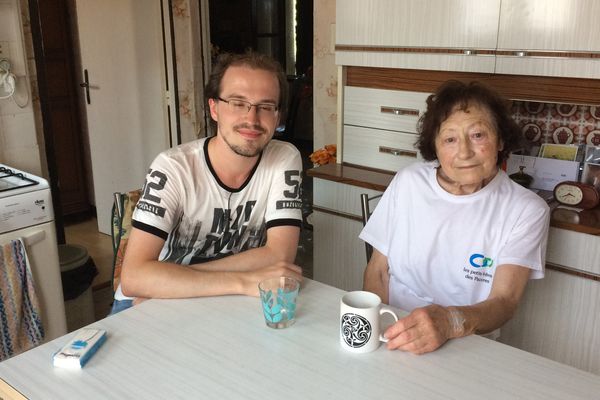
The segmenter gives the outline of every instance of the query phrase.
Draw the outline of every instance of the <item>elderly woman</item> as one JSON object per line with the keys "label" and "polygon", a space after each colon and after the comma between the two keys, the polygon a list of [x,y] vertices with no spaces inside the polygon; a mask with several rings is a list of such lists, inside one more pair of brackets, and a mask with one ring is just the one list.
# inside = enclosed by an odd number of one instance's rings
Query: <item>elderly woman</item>
{"label": "elderly woman", "polygon": [[399,349],[419,354],[435,350],[449,339],[468,335],[494,332],[513,316],[528,280],[543,278],[549,219],[549,209],[546,203],[534,193],[513,182],[499,166],[520,143],[521,133],[509,113],[505,102],[498,94],[476,82],[467,84],[449,80],[427,99],[427,110],[420,120],[417,146],[426,162],[413,164],[399,171],[387,189],[360,237],[375,248],[364,274],[364,289],[378,294],[385,302],[411,312],[387,329],[388,349]]}

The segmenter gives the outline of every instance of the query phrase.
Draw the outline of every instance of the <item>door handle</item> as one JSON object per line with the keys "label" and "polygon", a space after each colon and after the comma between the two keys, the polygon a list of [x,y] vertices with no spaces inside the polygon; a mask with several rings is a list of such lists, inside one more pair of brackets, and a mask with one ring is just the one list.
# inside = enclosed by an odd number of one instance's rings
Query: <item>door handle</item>
{"label": "door handle", "polygon": [[90,98],[90,94],[89,89],[90,88],[88,74],[88,70],[86,69],[84,69],[84,82],[79,84],[80,87],[85,88],[86,96],[86,100],[88,105],[91,104]]}

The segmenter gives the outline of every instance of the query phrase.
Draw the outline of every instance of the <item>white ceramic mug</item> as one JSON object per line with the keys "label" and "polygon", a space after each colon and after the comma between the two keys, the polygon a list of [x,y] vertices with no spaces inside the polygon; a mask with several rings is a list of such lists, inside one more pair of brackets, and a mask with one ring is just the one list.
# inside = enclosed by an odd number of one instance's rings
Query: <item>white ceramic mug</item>
{"label": "white ceramic mug", "polygon": [[354,291],[346,294],[341,298],[340,313],[340,343],[343,348],[354,353],[364,353],[373,351],[377,349],[382,341],[387,342],[381,333],[380,318],[384,313],[388,313],[392,315],[395,321],[399,321],[397,316],[388,306],[382,306],[381,300],[379,296],[373,293],[365,291]]}

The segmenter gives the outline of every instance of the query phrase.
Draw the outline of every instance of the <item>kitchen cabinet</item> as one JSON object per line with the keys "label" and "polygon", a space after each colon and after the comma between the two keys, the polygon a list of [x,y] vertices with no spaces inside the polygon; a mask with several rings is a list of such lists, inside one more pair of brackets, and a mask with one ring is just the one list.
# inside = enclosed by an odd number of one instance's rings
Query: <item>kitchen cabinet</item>
{"label": "kitchen cabinet", "polygon": [[498,41],[497,49],[515,50],[600,52],[600,25],[597,20],[600,13],[600,3],[596,0],[554,0],[550,2],[546,0],[502,0],[501,5]]}
{"label": "kitchen cabinet", "polygon": [[501,330],[500,341],[513,346],[593,373],[600,374],[600,300],[600,278],[600,259],[600,237],[592,235],[556,228],[550,228],[547,256],[547,262],[568,268],[567,273],[554,269],[546,269],[546,275],[543,280],[530,280],[516,315]]}
{"label": "kitchen cabinet", "polygon": [[364,242],[358,238],[363,226],[361,220],[360,193],[366,193],[371,197],[382,192],[341,183],[328,181],[320,179],[313,179],[314,191],[312,222],[314,235],[313,253],[314,261],[313,279],[348,291],[362,289],[363,273],[367,262]]}
{"label": "kitchen cabinet", "polygon": [[492,49],[496,48],[500,4],[500,0],[489,0],[485,1],[471,0],[440,1],[436,0],[337,0],[336,5],[336,64],[341,65],[351,65],[464,71],[494,72],[494,55],[480,51],[474,54],[473,49]]}
{"label": "kitchen cabinet", "polygon": [[336,64],[341,65],[490,73],[599,79],[600,75],[600,25],[596,22],[600,12],[600,2],[593,0],[557,0],[550,2],[539,0],[472,1],[462,0],[448,2],[408,0],[397,1],[389,0],[345,0],[337,2],[336,17]]}
{"label": "kitchen cabinet", "polygon": [[342,149],[342,160],[347,163],[396,172],[403,167],[421,158],[415,146],[418,120],[426,108],[426,100],[429,93],[376,89],[348,86],[344,86],[343,104]]}
{"label": "kitchen cabinet", "polygon": [[543,0],[503,0],[501,5],[495,73],[507,74],[574,77],[600,79],[600,43],[597,39],[600,35],[600,25],[597,20],[600,13],[600,2],[593,0],[556,0],[550,3]]}

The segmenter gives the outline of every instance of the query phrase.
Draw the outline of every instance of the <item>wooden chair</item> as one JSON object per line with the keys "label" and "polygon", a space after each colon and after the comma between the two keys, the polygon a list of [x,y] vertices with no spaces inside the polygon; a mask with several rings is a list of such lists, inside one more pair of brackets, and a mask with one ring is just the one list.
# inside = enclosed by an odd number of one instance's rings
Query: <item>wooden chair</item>
{"label": "wooden chair", "polygon": [[[361,204],[362,218],[363,226],[365,226],[372,213],[371,211],[370,202],[379,198],[383,195],[381,194],[370,197],[365,193],[360,194]],[[366,253],[367,263],[369,262],[372,255],[373,249],[369,243],[365,242],[365,247]]]}
{"label": "wooden chair", "polygon": [[120,282],[120,277],[123,260],[130,232],[133,212],[137,203],[141,196],[141,189],[137,189],[126,193],[114,193],[114,198],[111,215],[111,235],[113,247],[113,268],[112,281],[113,293],[117,289]]}

